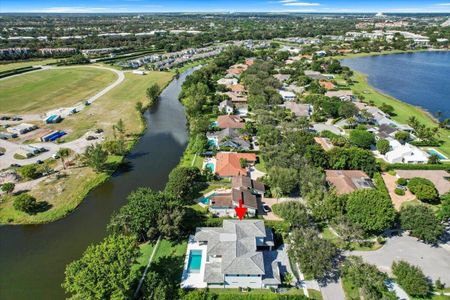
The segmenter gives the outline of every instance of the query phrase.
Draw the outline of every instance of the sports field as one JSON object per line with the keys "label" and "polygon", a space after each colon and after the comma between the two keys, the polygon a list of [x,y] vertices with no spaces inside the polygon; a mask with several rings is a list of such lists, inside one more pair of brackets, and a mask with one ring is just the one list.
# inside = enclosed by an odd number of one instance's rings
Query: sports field
{"label": "sports field", "polygon": [[27,73],[17,76],[0,80],[0,113],[24,114],[35,113],[43,113],[51,109],[73,105],[90,96],[94,95],[116,80],[117,75],[109,70],[83,67],[74,67],[76,68],[52,69]]}

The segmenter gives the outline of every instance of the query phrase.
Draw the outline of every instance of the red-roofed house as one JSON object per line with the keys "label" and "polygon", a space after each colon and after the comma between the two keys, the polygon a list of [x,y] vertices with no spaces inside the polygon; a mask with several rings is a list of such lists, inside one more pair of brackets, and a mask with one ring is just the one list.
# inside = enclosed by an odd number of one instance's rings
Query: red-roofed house
{"label": "red-roofed house", "polygon": [[247,171],[246,168],[242,168],[240,160],[243,159],[247,160],[248,163],[252,163],[256,162],[256,154],[252,153],[247,153],[225,152],[220,152],[216,154],[216,164],[215,171],[218,176],[223,177],[229,177],[243,175],[247,175]]}
{"label": "red-roofed house", "polygon": [[222,115],[217,118],[217,127],[222,129],[229,128],[244,128],[244,123],[242,119],[239,116],[235,115]]}

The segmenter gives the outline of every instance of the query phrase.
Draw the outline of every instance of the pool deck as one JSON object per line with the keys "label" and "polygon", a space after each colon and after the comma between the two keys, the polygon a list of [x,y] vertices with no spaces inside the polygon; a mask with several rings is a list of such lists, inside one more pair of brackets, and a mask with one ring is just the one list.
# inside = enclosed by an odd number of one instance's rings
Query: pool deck
{"label": "pool deck", "polygon": [[203,207],[209,207],[209,205],[202,203],[201,200],[202,198],[212,196],[210,195],[216,194],[231,193],[232,190],[230,189],[219,188],[209,192],[200,197],[196,200],[199,205]]}
{"label": "pool deck", "polygon": [[[194,240],[194,236],[190,234],[189,238],[186,253],[184,264],[183,272],[181,282],[181,288],[204,288],[208,285],[204,281],[204,277],[205,269],[207,254],[207,245],[200,245]],[[200,271],[199,273],[188,273],[189,256],[191,250],[201,250],[202,252]]]}

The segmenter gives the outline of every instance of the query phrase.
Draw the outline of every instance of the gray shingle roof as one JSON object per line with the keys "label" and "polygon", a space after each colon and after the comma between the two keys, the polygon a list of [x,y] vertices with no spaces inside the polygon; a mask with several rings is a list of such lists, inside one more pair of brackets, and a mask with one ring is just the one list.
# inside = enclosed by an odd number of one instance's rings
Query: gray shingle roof
{"label": "gray shingle roof", "polygon": [[200,242],[207,242],[207,256],[221,256],[220,270],[221,274],[219,275],[216,263],[207,263],[205,271],[205,282],[218,282],[217,279],[223,279],[224,274],[238,274],[265,275],[264,257],[262,252],[257,252],[257,238],[268,238],[268,243],[273,243],[272,234],[268,237],[264,222],[260,220],[223,220],[223,228],[217,227],[204,227],[198,228],[194,238]]}

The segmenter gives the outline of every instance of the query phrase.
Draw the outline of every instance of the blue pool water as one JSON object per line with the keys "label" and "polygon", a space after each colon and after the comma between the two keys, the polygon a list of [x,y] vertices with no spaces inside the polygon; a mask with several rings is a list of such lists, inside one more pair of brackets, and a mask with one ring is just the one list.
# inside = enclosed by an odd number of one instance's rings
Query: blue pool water
{"label": "blue pool water", "polygon": [[208,141],[208,145],[211,146],[217,146],[217,141],[214,139],[209,139]]}
{"label": "blue pool water", "polygon": [[189,257],[188,267],[187,269],[189,273],[199,273],[201,265],[202,254],[202,250],[190,250]]}
{"label": "blue pool water", "polygon": [[204,197],[200,198],[200,202],[205,205],[208,205],[209,203],[209,201],[210,197],[211,197],[215,195],[215,193],[214,193],[210,195],[206,197],[207,196],[202,196]]}
{"label": "blue pool water", "polygon": [[215,164],[210,162],[205,164],[205,169],[207,169],[212,170],[210,171],[214,173],[215,171]]}
{"label": "blue pool water", "polygon": [[437,157],[441,160],[445,160],[448,158],[446,157],[434,149],[428,149],[427,151],[430,155],[434,155],[439,156]]}
{"label": "blue pool water", "polygon": [[211,122],[211,127],[217,127],[218,123],[216,121],[212,121],[214,122]]}

